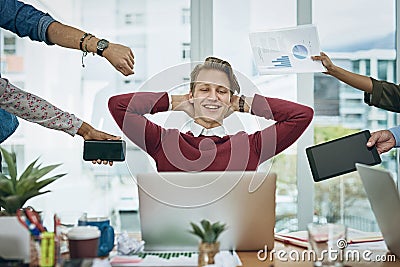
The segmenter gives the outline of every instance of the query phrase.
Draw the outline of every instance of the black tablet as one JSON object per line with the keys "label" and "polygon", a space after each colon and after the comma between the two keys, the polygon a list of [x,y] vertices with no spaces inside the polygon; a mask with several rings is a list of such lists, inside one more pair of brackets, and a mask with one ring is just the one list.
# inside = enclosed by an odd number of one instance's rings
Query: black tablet
{"label": "black tablet", "polygon": [[368,148],[366,144],[371,135],[369,131],[365,130],[360,132],[327,142],[306,148],[306,153],[312,173],[314,181],[317,182],[333,177],[351,172],[356,170],[355,163],[361,163],[369,165],[375,165],[382,162],[375,146]]}

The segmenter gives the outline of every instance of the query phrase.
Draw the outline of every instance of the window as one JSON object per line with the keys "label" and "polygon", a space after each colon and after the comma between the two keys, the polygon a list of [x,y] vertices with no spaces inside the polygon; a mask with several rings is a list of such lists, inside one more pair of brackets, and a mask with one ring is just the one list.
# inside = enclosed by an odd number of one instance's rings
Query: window
{"label": "window", "polygon": [[16,53],[16,38],[15,36],[5,35],[4,38],[4,46],[3,50],[4,54],[9,55],[15,55]]}
{"label": "window", "polygon": [[125,14],[125,24],[128,25],[143,25],[144,23],[144,21],[145,15],[141,13],[127,13],[129,14]]}
{"label": "window", "polygon": [[[297,96],[296,75],[274,75],[260,76],[256,70],[249,42],[249,32],[277,28],[292,27],[296,25],[296,0],[290,0],[279,1],[267,0],[233,1],[227,0],[214,1],[213,32],[213,47],[214,55],[230,62],[235,70],[246,75],[255,86],[257,92],[263,95],[296,101]],[[296,145],[292,145],[281,154],[261,165],[258,170],[266,172],[270,170],[277,173],[277,182],[276,231],[297,229],[297,176],[296,172],[297,164],[297,152]],[[257,121],[250,117],[245,118],[243,127],[248,131],[252,128],[258,130]],[[241,93],[251,95],[256,93],[243,86]],[[283,9],[285,15],[280,15]],[[230,11],[226,12],[228,5]],[[244,82],[239,79],[239,83]]]}
{"label": "window", "polygon": [[[53,15],[62,13],[66,17],[75,18],[69,22],[99,37],[131,47],[135,56],[135,75],[126,77],[118,72],[104,58],[89,55],[85,59],[86,68],[81,68],[80,62],[81,52],[76,50],[54,49],[42,45],[33,47],[32,41],[26,38],[10,37],[3,39],[1,49],[5,48],[10,53],[16,50],[16,41],[18,45],[18,55],[24,59],[25,65],[23,72],[17,76],[2,67],[2,75],[7,76],[12,83],[24,83],[24,90],[31,91],[48,100],[57,106],[72,113],[97,128],[118,135],[122,134],[108,111],[107,103],[109,96],[142,89],[143,83],[167,68],[182,63],[182,40],[185,40],[185,59],[190,61],[190,23],[182,28],[180,17],[183,8],[190,10],[190,0],[163,1],[153,0],[119,0],[115,1],[97,0],[88,0],[72,6],[65,2],[52,6],[52,10],[41,9]],[[129,170],[124,163],[116,163],[113,167],[105,166],[94,166],[89,162],[82,161],[83,141],[80,136],[72,137],[64,133],[47,129],[20,119],[20,125],[16,133],[2,145],[24,147],[23,152],[17,151],[23,157],[19,164],[22,168],[38,157],[43,164],[63,164],[58,170],[68,174],[49,186],[52,192],[40,198],[33,198],[29,204],[40,210],[46,210],[46,216],[51,216],[54,211],[63,212],[74,208],[96,216],[110,216],[117,231],[121,230],[121,223],[126,226],[127,216],[137,210],[137,197],[135,186],[134,175],[139,172],[149,172],[154,170],[152,160],[142,151],[128,142],[127,157],[132,159],[134,166]],[[148,90],[168,90],[163,83]],[[64,64],[53,65],[56,58]],[[118,218],[118,214],[123,214],[124,218]],[[47,140],[45,144],[37,140]],[[79,13],[83,17],[75,17]],[[98,27],[101,20],[101,29]]]}
{"label": "window", "polygon": [[[373,77],[377,79],[394,79],[395,68],[393,62],[396,58],[394,48],[395,20],[395,1],[385,0],[378,3],[370,2],[363,10],[363,15],[356,11],[364,2],[339,0],[334,2],[320,1],[313,1],[313,24],[317,25],[320,37],[321,49],[329,55],[334,63],[350,71]],[[366,231],[376,231],[378,228],[374,218],[357,172],[353,172],[315,185],[315,201],[314,209],[318,218],[330,222],[340,221],[350,227]],[[331,140],[364,129],[376,130],[390,127],[393,114],[367,105],[363,103],[363,92],[337,81],[335,87],[339,92],[339,108],[340,112],[338,120],[331,120],[329,127],[320,122],[327,117],[320,118],[316,113],[314,131],[315,143]],[[395,171],[396,161],[390,153],[382,154],[382,161]],[[322,78],[320,74],[314,75],[316,90],[329,90],[328,85],[317,81]],[[331,21],[340,15],[340,20],[336,20],[335,27],[331,27]],[[376,17],[378,8],[382,13]],[[318,99],[316,93],[314,97],[317,104]],[[375,20],[369,20],[370,16],[374,16]],[[333,117],[338,115],[331,114],[327,116]],[[347,3],[346,8],[342,7]]]}
{"label": "window", "polygon": [[187,25],[190,24],[190,9],[188,8],[182,8],[181,14],[182,19],[182,23],[183,25]]}
{"label": "window", "polygon": [[[197,43],[191,39],[191,3],[197,1],[181,0],[168,1],[148,0],[87,0],[72,6],[65,1],[52,6],[53,10],[42,10],[51,14],[62,14],[66,17],[77,18],[72,23],[103,38],[127,45],[133,49],[135,56],[135,75],[130,78],[124,77],[113,69],[105,59],[95,56],[85,57],[85,69],[79,68],[81,54],[77,51],[20,45],[31,40],[9,37],[3,38],[1,48],[6,55],[20,54],[26,63],[20,76],[8,72],[3,56],[1,63],[4,76],[9,75],[11,82],[23,84],[26,90],[31,90],[62,108],[75,114],[95,127],[111,133],[121,134],[107,110],[107,100],[110,95],[141,90],[144,83],[151,77],[170,67],[190,60],[198,51],[190,46]],[[137,198],[132,177],[141,172],[154,171],[153,162],[140,149],[128,143],[128,155],[135,167],[128,170],[125,164],[116,164],[111,168],[107,166],[95,166],[81,160],[82,144],[80,137],[72,138],[66,134],[48,130],[21,120],[19,130],[4,145],[17,147],[25,164],[40,156],[44,164],[62,163],[62,168],[68,174],[51,186],[51,193],[42,198],[37,198],[28,203],[50,214],[76,207],[91,214],[112,216],[112,223],[118,231],[130,224],[125,216],[118,219],[118,214],[131,214],[137,207]],[[395,0],[369,1],[367,6],[362,0],[317,1],[313,2],[313,23],[318,27],[321,49],[327,53],[337,65],[349,70],[378,78],[383,77],[396,82],[394,42],[384,38],[395,32]],[[248,38],[248,32],[297,26],[297,0],[246,0],[213,0],[212,40],[200,40],[205,43],[212,42],[212,54],[229,61],[237,72],[243,73],[264,95],[296,101],[301,88],[297,88],[297,75],[259,76],[254,64]],[[363,94],[331,77],[323,74],[314,74],[314,99],[316,115],[314,122],[315,144],[346,135],[362,129],[374,129],[391,127],[395,121],[393,114],[366,106],[363,102]],[[317,184],[315,190],[315,207],[307,207],[315,212],[315,219],[333,221],[342,220],[353,228],[375,230],[376,222],[369,219],[373,216],[357,175],[354,173]],[[304,211],[297,210],[299,194],[296,169],[305,167],[298,163],[298,154],[303,153],[294,145],[274,159],[271,170],[278,173],[277,194],[277,217],[276,230],[297,230],[299,222],[296,215]],[[393,172],[397,170],[396,151],[382,155],[383,166]],[[365,42],[372,39],[389,41],[389,47],[377,47],[383,42]],[[186,84],[190,80],[183,74],[178,81]],[[161,83],[158,89],[153,87],[147,90],[167,90]],[[63,64],[54,65],[54,59],[62,60]],[[39,71],[37,66],[44,66],[47,72]],[[100,17],[103,23],[100,31],[98,23]],[[250,93],[248,88],[243,88],[243,94]],[[36,140],[46,140],[46,146]],[[268,166],[261,166],[260,171],[266,170]],[[255,126],[248,120],[249,127]],[[358,12],[361,5],[364,12]],[[330,26],[336,20],[335,27]]]}
{"label": "window", "polygon": [[190,43],[182,43],[182,59],[190,59]]}
{"label": "window", "polygon": [[360,60],[354,60],[353,62],[352,60],[353,66],[353,71],[359,73],[360,71]]}
{"label": "window", "polygon": [[395,65],[395,61],[394,59],[392,60],[378,60],[378,73],[377,75],[380,80],[392,81],[393,82],[394,81]]}

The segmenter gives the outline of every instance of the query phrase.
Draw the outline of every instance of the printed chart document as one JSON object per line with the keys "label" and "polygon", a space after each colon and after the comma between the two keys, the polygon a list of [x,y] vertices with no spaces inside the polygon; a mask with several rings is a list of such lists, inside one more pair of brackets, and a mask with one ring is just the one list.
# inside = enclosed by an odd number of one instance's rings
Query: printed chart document
{"label": "printed chart document", "polygon": [[320,54],[320,48],[317,28],[313,25],[302,25],[297,27],[280,29],[262,32],[254,32],[249,35],[255,61],[257,67],[259,71],[260,75],[267,74],[307,73],[310,72],[324,72],[325,69],[320,61],[312,61],[311,56]]}

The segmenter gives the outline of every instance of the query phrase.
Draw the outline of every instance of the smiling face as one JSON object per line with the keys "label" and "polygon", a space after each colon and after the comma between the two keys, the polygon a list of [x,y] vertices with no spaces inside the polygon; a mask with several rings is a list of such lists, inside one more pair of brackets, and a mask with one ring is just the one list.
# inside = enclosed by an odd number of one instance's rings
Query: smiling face
{"label": "smiling face", "polygon": [[189,94],[190,102],[194,104],[195,122],[196,122],[206,128],[213,128],[222,125],[225,116],[231,104],[230,82],[226,73],[222,71],[214,69],[203,69],[198,73],[193,91]]}

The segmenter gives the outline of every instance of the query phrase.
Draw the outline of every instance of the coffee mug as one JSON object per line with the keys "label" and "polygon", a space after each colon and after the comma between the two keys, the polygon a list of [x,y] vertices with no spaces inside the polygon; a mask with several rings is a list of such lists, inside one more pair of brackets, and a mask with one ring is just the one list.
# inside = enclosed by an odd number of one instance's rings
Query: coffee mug
{"label": "coffee mug", "polygon": [[100,233],[99,229],[94,226],[77,226],[70,229],[67,234],[69,246],[69,253],[71,258],[94,258],[97,256]]}
{"label": "coffee mug", "polygon": [[114,230],[112,226],[110,225],[110,221],[108,218],[104,217],[89,217],[87,218],[80,218],[78,222],[79,227],[80,226],[96,226],[101,232],[101,234],[98,247],[98,256],[107,256],[114,246]]}

